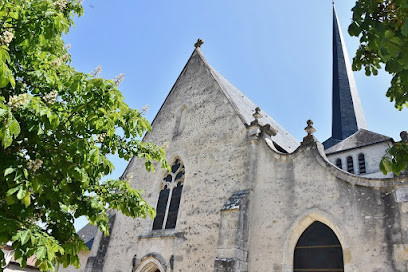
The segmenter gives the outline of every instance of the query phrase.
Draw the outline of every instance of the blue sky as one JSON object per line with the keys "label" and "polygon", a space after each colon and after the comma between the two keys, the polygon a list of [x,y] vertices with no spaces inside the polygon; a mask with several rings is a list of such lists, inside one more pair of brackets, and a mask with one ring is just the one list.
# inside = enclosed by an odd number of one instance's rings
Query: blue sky
{"label": "blue sky", "polygon": [[[84,0],[85,15],[75,20],[76,26],[64,39],[71,44],[72,65],[80,71],[91,72],[95,67],[102,65],[102,77],[112,78],[121,73],[127,74],[120,88],[126,101],[131,107],[140,109],[145,105],[151,105],[146,117],[151,121],[157,112],[192,52],[197,38],[205,40],[202,51],[210,64],[299,140],[303,138],[307,119],[313,119],[316,130],[315,136],[322,142],[331,135],[332,25],[332,0],[306,1],[302,0],[284,1],[250,0],[195,0],[151,1],[129,0],[112,1],[102,0]],[[368,129],[399,139],[399,131],[407,129],[408,109],[397,111],[385,96],[391,77],[383,72],[375,77],[366,77],[363,72],[354,72],[363,108],[367,121]],[[335,4],[350,57],[354,56],[359,40],[348,35],[347,30],[352,14],[353,0],[342,0]],[[128,163],[113,157],[116,169],[111,177],[119,178]],[[81,227],[86,220],[80,220],[76,226]]]}

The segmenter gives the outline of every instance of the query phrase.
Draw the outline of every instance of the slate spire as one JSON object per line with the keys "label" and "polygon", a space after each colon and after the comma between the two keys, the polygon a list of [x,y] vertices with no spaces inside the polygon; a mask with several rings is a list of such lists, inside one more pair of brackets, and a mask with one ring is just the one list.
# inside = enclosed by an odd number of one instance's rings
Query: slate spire
{"label": "slate spire", "polygon": [[332,137],[325,141],[324,145],[326,149],[345,139],[359,130],[359,129],[366,128],[366,123],[357,89],[347,51],[337,16],[335,7],[333,2],[333,70],[332,93]]}

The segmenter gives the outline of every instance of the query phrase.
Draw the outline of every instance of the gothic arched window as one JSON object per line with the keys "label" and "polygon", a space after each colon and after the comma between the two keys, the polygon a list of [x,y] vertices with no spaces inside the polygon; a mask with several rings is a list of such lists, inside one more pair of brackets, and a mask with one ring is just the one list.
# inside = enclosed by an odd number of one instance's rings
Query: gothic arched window
{"label": "gothic arched window", "polygon": [[366,173],[366,169],[365,158],[364,154],[360,153],[358,156],[359,168],[359,173],[362,174]]}
{"label": "gothic arched window", "polygon": [[350,173],[354,173],[354,168],[353,159],[350,155],[348,158],[347,156],[347,171]]}
{"label": "gothic arched window", "polygon": [[326,225],[320,222],[316,221],[305,230],[299,239],[295,248],[294,255],[294,271],[320,271],[324,272],[335,271],[344,271],[342,247],[335,233]]}
{"label": "gothic arched window", "polygon": [[342,169],[342,161],[339,157],[336,161],[336,166],[341,169]]}
{"label": "gothic arched window", "polygon": [[177,218],[183,185],[184,181],[185,169],[183,164],[180,159],[176,159],[174,163],[172,164],[170,173],[167,173],[162,182],[162,188],[160,192],[159,197],[156,208],[157,213],[153,223],[153,230],[164,229],[174,229],[176,225]]}

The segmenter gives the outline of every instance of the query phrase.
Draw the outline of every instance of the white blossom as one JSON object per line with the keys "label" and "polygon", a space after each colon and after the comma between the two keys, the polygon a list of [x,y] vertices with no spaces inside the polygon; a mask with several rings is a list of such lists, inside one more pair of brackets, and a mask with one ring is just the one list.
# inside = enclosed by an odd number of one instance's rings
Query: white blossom
{"label": "white blossom", "polygon": [[142,115],[146,114],[150,107],[150,105],[146,105],[142,107],[141,112]]}
{"label": "white blossom", "polygon": [[14,35],[11,31],[5,30],[7,31],[4,31],[2,35],[1,34],[0,39],[1,43],[7,46],[9,46],[10,43],[14,37]]}
{"label": "white blossom", "polygon": [[91,77],[98,77],[100,74],[102,70],[102,66],[100,65],[94,69],[91,73]]}
{"label": "white blossom", "polygon": [[19,108],[23,106],[28,102],[29,96],[27,93],[23,93],[25,94],[15,95],[10,97],[8,104],[12,109],[14,111],[18,110]]}
{"label": "white blossom", "polygon": [[59,0],[55,2],[56,7],[61,11],[63,11],[66,7],[68,3],[68,1],[66,0]]}
{"label": "white blossom", "polygon": [[66,62],[67,61],[70,59],[71,55],[69,54],[64,54],[61,58],[62,60]]}
{"label": "white blossom", "polygon": [[62,60],[59,58],[54,59],[51,63],[51,66],[57,67],[61,65],[62,64]]}
{"label": "white blossom", "polygon": [[44,102],[51,104],[55,103],[58,96],[58,92],[55,90],[52,91],[44,96],[43,98]]}
{"label": "white blossom", "polygon": [[107,133],[102,133],[103,134],[99,134],[97,137],[97,141],[99,142],[103,142],[105,137],[107,136]]}
{"label": "white blossom", "polygon": [[124,79],[125,74],[121,73],[122,74],[117,75],[113,80],[115,84],[116,87],[118,87]]}
{"label": "white blossom", "polygon": [[43,163],[43,161],[39,159],[37,159],[34,161],[30,160],[28,163],[28,167],[30,171],[35,172],[40,168]]}

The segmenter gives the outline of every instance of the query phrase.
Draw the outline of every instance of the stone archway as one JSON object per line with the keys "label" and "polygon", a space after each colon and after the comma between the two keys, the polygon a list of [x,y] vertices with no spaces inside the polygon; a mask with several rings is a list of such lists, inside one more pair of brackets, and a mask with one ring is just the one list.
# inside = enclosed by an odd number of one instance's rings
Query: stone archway
{"label": "stone archway", "polygon": [[303,233],[300,237],[294,251],[293,271],[321,271],[325,272],[332,271],[344,272],[344,266],[342,246],[334,232],[326,225],[318,221],[314,221]]}
{"label": "stone archway", "polygon": [[328,226],[334,233],[337,237],[343,249],[344,267],[344,271],[348,272],[352,271],[351,258],[352,260],[350,245],[349,240],[346,235],[345,231],[341,230],[341,225],[336,221],[334,217],[327,213],[320,210],[313,209],[307,211],[300,216],[298,218],[289,231],[286,237],[286,241],[284,242],[283,253],[283,263],[282,272],[293,272],[294,251],[299,239],[306,229],[315,222],[318,221]]}
{"label": "stone archway", "polygon": [[134,272],[165,272],[167,271],[167,267],[163,260],[163,259],[160,255],[156,254],[149,254],[143,258],[137,266]]}

